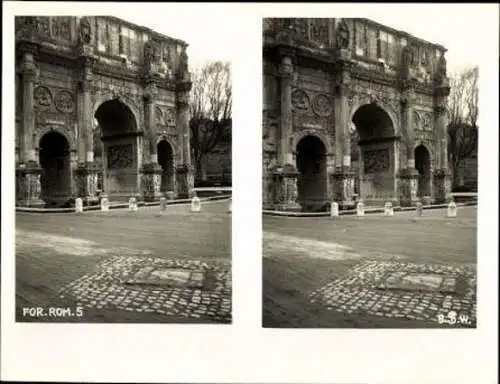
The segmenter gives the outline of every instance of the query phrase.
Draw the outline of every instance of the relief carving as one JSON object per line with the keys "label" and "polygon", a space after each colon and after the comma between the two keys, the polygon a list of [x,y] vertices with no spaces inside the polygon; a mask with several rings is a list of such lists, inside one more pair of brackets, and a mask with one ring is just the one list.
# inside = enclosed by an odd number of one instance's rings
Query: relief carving
{"label": "relief carving", "polygon": [[298,112],[303,112],[301,113],[308,111],[310,107],[310,101],[308,96],[307,93],[299,89],[297,89],[292,92],[292,105],[294,110]]}
{"label": "relief carving", "polygon": [[417,131],[421,129],[421,121],[419,113],[417,111],[413,111],[412,114],[412,118],[413,128],[416,132]]}
{"label": "relief carving", "polygon": [[73,96],[71,92],[66,90],[62,90],[57,93],[55,97],[54,102],[55,105],[58,110],[65,113],[69,113],[73,111],[74,109],[74,103]]}
{"label": "relief carving", "polygon": [[328,19],[311,19],[311,39],[319,43],[326,44],[326,46],[329,42],[329,38]]}
{"label": "relief carving", "polygon": [[431,131],[432,129],[432,125],[431,123],[432,119],[429,113],[425,113],[423,116],[422,121],[422,130],[427,131]]}
{"label": "relief carving", "polygon": [[368,150],[364,150],[363,153],[364,173],[367,174],[372,173],[376,173],[386,171],[390,168],[390,162],[389,149],[385,148],[384,149]]}
{"label": "relief carving", "polygon": [[124,145],[117,145],[109,146],[107,152],[108,169],[117,169],[128,168],[133,166],[133,144],[126,144]]}
{"label": "relief carving", "polygon": [[327,96],[323,94],[322,94],[315,96],[313,103],[313,107],[316,114],[320,116],[329,116],[332,111],[332,106],[331,99]]}
{"label": "relief carving", "polygon": [[47,107],[51,105],[52,103],[52,95],[48,87],[44,86],[39,86],[35,89],[34,93],[34,97],[36,104],[43,107]]}
{"label": "relief carving", "polygon": [[[45,36],[49,37],[50,35],[50,18],[45,16],[41,16],[43,17],[37,17],[32,19],[36,19],[36,28],[37,32]],[[31,19],[33,18],[28,18]]]}
{"label": "relief carving", "polygon": [[71,18],[69,17],[57,16],[52,18],[52,37],[67,40],[71,40],[71,27],[70,29],[71,22]]}

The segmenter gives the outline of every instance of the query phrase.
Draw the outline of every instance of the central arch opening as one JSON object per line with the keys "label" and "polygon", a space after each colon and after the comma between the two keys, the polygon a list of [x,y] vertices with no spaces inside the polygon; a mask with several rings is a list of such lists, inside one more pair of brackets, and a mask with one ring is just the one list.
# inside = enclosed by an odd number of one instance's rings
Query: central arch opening
{"label": "central arch opening", "polygon": [[317,211],[322,210],[327,202],[327,172],[326,149],[324,144],[318,137],[309,135],[303,138],[298,142],[296,150],[296,165],[299,173],[297,181],[298,196],[298,200],[304,211]]}
{"label": "central arch opening", "polygon": [[163,139],[157,144],[158,164],[162,167],[161,188],[161,192],[174,191],[174,165],[173,150],[171,145],[167,140]]}
{"label": "central arch opening", "polygon": [[98,147],[101,152],[101,160],[103,165],[102,188],[107,194],[118,200],[128,199],[130,196],[139,192],[139,161],[140,139],[135,116],[127,105],[118,99],[114,99],[102,103],[96,111],[94,116],[98,124],[97,129],[101,136],[102,146]]}
{"label": "central arch opening", "polygon": [[431,168],[430,155],[428,150],[424,145],[420,145],[415,148],[415,168],[419,171],[418,193],[418,197],[431,196]]}
{"label": "central arch opening", "polygon": [[71,197],[71,177],[70,154],[70,148],[67,139],[60,133],[54,131],[46,134],[40,139],[39,148],[39,162],[43,171],[41,177],[41,199],[43,199],[48,207],[55,206],[61,206],[67,203]]}
{"label": "central arch opening", "polygon": [[396,197],[395,161],[396,151],[396,141],[395,132],[392,120],[386,111],[375,103],[360,106],[352,116],[355,132],[351,132],[351,153],[356,153],[356,162],[351,165],[357,174],[356,187],[361,199],[377,204]]}

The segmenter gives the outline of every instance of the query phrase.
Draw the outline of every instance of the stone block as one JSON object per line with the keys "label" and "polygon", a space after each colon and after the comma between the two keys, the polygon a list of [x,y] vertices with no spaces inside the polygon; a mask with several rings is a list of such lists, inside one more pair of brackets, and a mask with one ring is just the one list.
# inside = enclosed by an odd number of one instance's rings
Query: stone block
{"label": "stone block", "polygon": [[75,212],[78,213],[82,213],[83,211],[83,200],[80,198],[76,198],[75,201]]}
{"label": "stone block", "polygon": [[137,199],[135,197],[131,197],[129,200],[129,210],[133,211],[137,211],[138,210],[137,203]]}
{"label": "stone block", "polygon": [[448,206],[447,211],[447,217],[456,217],[457,215],[457,209],[456,205],[454,201],[451,201]]}
{"label": "stone block", "polygon": [[200,199],[196,196],[194,196],[191,201],[191,212],[201,212],[201,203]]}
{"label": "stone block", "polygon": [[359,216],[363,216],[365,215],[364,208],[364,203],[359,201],[356,207],[356,215]]}
{"label": "stone block", "polygon": [[166,194],[167,199],[170,200],[174,200],[175,196],[175,195],[174,191],[167,191]]}
{"label": "stone block", "polygon": [[421,217],[423,214],[423,204],[421,202],[417,202],[416,205],[416,215],[417,217]]}
{"label": "stone block", "polygon": [[166,211],[167,207],[167,199],[165,197],[161,197],[160,200],[160,212],[163,213]]}
{"label": "stone block", "polygon": [[101,205],[101,211],[104,212],[108,212],[109,210],[109,201],[107,197],[103,197],[102,199],[101,197],[100,207]]}
{"label": "stone block", "polygon": [[392,203],[393,202],[386,202],[384,206],[384,216],[388,216],[389,217],[394,216],[394,209]]}
{"label": "stone block", "polygon": [[335,217],[339,216],[339,204],[337,202],[333,201],[330,206],[330,215],[331,217]]}

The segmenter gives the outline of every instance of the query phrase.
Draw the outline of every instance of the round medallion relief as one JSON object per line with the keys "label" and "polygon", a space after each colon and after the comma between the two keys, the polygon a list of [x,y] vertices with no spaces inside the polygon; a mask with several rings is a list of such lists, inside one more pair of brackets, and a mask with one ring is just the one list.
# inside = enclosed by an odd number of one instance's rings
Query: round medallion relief
{"label": "round medallion relief", "polygon": [[307,94],[307,93],[299,89],[296,89],[292,94],[292,104],[294,108],[295,109],[299,111],[307,111],[309,108],[309,103],[310,105],[309,98]]}
{"label": "round medallion relief", "polygon": [[331,112],[332,108],[331,107],[331,102],[329,97],[325,95],[321,94],[315,97],[313,105],[314,109],[314,110],[318,115],[323,116],[328,116]]}
{"label": "round medallion relief", "polygon": [[34,98],[37,105],[44,107],[50,106],[52,103],[52,95],[48,87],[42,86],[38,86],[34,91]]}
{"label": "round medallion relief", "polygon": [[73,111],[74,109],[74,103],[73,96],[70,92],[66,90],[62,90],[57,93],[54,100],[55,105],[58,110],[62,112],[69,113]]}

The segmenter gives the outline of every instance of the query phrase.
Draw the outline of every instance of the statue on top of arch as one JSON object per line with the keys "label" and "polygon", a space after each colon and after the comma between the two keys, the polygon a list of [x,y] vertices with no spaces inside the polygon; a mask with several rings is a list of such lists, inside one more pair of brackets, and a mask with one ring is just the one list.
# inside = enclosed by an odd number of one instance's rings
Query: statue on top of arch
{"label": "statue on top of arch", "polygon": [[79,38],[80,44],[90,44],[91,40],[91,26],[87,18],[83,16],[80,20],[79,29]]}
{"label": "statue on top of arch", "polygon": [[349,46],[349,29],[347,23],[344,18],[342,19],[339,24],[336,33],[336,40],[337,48],[342,49],[347,49]]}

